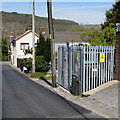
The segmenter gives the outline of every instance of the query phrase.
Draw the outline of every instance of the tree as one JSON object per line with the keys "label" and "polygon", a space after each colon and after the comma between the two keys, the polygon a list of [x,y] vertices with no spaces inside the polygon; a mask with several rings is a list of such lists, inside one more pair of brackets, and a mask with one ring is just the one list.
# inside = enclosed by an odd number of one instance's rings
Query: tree
{"label": "tree", "polygon": [[103,23],[105,24],[101,24],[102,28],[101,30],[94,29],[90,31],[84,31],[81,35],[81,39],[85,39],[83,38],[88,39],[86,40],[92,44],[90,45],[115,45],[116,39],[116,23],[119,23],[120,21],[120,2],[116,2],[114,6],[113,4],[113,8],[107,11],[106,12],[106,21]]}
{"label": "tree", "polygon": [[111,45],[115,45],[115,36],[116,32],[115,28],[111,28],[113,27],[111,26],[107,27],[105,29],[101,30],[94,29],[89,31],[88,30],[83,32],[82,34],[81,32],[81,39],[84,39],[85,38],[87,42],[88,42],[92,45],[104,45],[102,46]]}
{"label": "tree", "polygon": [[47,38],[46,41],[43,34],[41,32],[40,35],[38,42],[37,40],[36,54],[36,56],[43,56],[45,59],[45,61],[50,62],[51,58],[50,55],[51,57],[50,46],[50,39]]}
{"label": "tree", "polygon": [[[86,41],[90,43],[90,44],[94,46],[95,45],[106,45],[106,42],[104,38],[103,32],[100,30],[92,29],[94,30],[88,31],[84,31],[81,35],[81,40],[84,36],[86,39]],[[87,37],[85,37],[85,36],[86,36]]]}
{"label": "tree", "polygon": [[[116,32],[116,23],[120,23],[120,1],[116,2],[113,6],[113,8],[107,11],[106,12],[106,23],[105,21],[103,25],[102,23],[102,30],[106,31],[105,34],[106,34],[105,39],[107,39],[107,41],[106,42],[112,45],[115,45],[116,34],[115,30]],[[112,33],[113,31],[113,35]]]}
{"label": "tree", "polygon": [[1,43],[2,47],[1,45],[2,49],[2,61],[7,61],[8,59],[8,43],[7,38],[2,38],[2,45]]}
{"label": "tree", "polygon": [[40,56],[44,54],[45,42],[44,35],[41,33],[40,32],[39,39],[37,42],[36,52],[36,56]]}
{"label": "tree", "polygon": [[116,29],[117,28],[113,27],[113,23],[110,23],[110,25],[102,30],[104,35],[104,39],[106,40],[107,45],[110,45],[115,46],[116,40]]}
{"label": "tree", "polygon": [[8,56],[8,45],[7,38],[2,38],[2,56]]}
{"label": "tree", "polygon": [[47,38],[45,44],[45,48],[44,55],[43,55],[46,61],[49,62],[50,62],[51,58],[51,51],[50,40],[51,39]]}
{"label": "tree", "polygon": [[112,27],[115,28],[116,24],[116,23],[120,23],[120,1],[118,2],[116,2],[113,6],[113,8],[107,11],[106,12],[105,16],[106,14],[106,23],[105,21],[103,25],[102,23],[102,29],[104,29],[110,25],[112,22]]}

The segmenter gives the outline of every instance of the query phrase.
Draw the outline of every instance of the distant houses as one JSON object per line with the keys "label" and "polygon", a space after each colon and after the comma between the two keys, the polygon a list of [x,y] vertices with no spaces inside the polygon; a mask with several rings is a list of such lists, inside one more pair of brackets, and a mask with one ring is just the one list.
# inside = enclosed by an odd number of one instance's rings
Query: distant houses
{"label": "distant houses", "polygon": [[[27,54],[25,55],[24,51],[27,49],[31,49],[32,47],[32,30],[27,30],[26,32],[16,38],[15,40],[11,41],[11,62],[13,65],[17,67],[19,63],[20,58],[21,59],[32,58],[32,54]],[[38,38],[39,40],[39,35],[35,33],[35,43],[36,45]]]}
{"label": "distant houses", "polygon": [[[79,42],[82,40],[80,40],[80,36],[81,32],[55,32],[55,40],[54,38],[55,42],[55,49],[56,53],[58,50],[58,46],[61,45],[66,45],[68,41],[69,45],[77,45],[81,44],[86,45],[91,45],[89,43],[84,41],[83,42]],[[45,37],[48,37],[49,36],[47,31],[45,34]]]}

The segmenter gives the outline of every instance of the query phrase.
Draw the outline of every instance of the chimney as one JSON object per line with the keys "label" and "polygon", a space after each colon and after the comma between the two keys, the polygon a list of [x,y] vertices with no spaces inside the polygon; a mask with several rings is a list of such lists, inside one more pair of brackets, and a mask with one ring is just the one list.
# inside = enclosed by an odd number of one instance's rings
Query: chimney
{"label": "chimney", "polygon": [[44,27],[42,27],[41,32],[44,36],[45,33],[45,31]]}
{"label": "chimney", "polygon": [[26,28],[26,32],[28,30],[32,30],[32,25],[31,24]]}

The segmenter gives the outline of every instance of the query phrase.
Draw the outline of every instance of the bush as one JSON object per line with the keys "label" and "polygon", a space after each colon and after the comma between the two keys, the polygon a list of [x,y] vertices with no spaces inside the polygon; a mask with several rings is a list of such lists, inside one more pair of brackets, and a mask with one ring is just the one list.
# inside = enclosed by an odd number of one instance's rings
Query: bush
{"label": "bush", "polygon": [[[35,64],[36,72],[44,72],[48,71],[48,62],[46,62],[44,57],[42,56],[36,56],[35,59]],[[24,63],[24,65],[27,69],[27,73],[28,72],[32,70],[32,58],[27,59]]]}
{"label": "bush", "polygon": [[8,61],[8,56],[2,56],[2,61]]}
{"label": "bush", "polygon": [[46,77],[44,76],[48,73],[44,72],[37,72],[33,74],[30,74],[30,77],[35,78],[42,79],[40,78]]}
{"label": "bush", "polygon": [[50,43],[50,39],[48,38],[45,39],[43,34],[41,32],[40,35],[38,36],[40,36],[38,41],[37,42],[36,52],[36,56],[44,56],[44,58],[46,62],[50,62],[51,58],[51,50]]}
{"label": "bush", "polygon": [[46,59],[42,56],[36,56],[35,61],[36,68],[36,72],[45,72],[47,68],[48,64],[45,60]]}
{"label": "bush", "polygon": [[32,71],[32,58],[28,58],[24,63],[24,65],[27,69],[27,71],[28,73],[31,69]]}
{"label": "bush", "polygon": [[2,42],[1,40],[2,44],[1,43],[0,45],[3,45],[1,46],[2,48],[2,55],[4,56],[3,59],[5,59],[5,62],[8,55],[8,39],[6,38],[2,38]]}

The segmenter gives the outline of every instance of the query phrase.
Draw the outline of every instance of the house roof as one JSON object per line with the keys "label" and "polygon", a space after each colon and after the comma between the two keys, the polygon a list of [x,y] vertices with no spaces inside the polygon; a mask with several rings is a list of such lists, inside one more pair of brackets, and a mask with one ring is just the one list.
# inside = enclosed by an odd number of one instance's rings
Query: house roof
{"label": "house roof", "polygon": [[[80,42],[81,41],[80,36],[81,32],[56,32],[55,30],[54,34],[55,38],[55,43],[62,43],[73,42],[71,41],[76,42]],[[48,37],[49,35],[48,31],[47,33],[46,31],[45,36]]]}
{"label": "house roof", "polygon": [[[30,33],[33,31],[31,30],[27,30],[27,31],[15,39],[16,40],[18,40]],[[35,36],[38,37],[39,37],[39,35],[35,33]]]}

